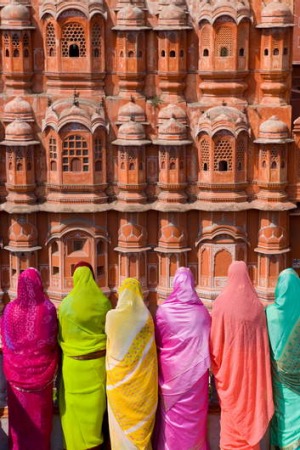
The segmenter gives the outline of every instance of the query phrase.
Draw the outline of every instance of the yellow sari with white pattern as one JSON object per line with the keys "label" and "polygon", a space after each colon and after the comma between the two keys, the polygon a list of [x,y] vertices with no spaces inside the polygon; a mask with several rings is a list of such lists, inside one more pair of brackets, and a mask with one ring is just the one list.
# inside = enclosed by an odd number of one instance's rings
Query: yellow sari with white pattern
{"label": "yellow sari with white pattern", "polygon": [[151,439],[154,426],[158,395],[157,362],[153,320],[143,300],[140,283],[136,279],[127,278],[122,284],[119,290],[119,299],[116,309],[109,312],[106,317],[107,351],[106,357],[107,379],[107,392],[109,424],[112,450],[152,450]]}

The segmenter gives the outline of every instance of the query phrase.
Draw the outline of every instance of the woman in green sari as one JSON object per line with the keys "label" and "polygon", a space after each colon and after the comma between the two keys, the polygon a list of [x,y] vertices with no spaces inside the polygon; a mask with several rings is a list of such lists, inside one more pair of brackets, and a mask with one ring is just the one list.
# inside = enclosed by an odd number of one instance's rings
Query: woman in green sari
{"label": "woman in green sari", "polygon": [[277,449],[292,450],[300,448],[300,330],[300,280],[296,272],[292,269],[286,269],[280,273],[275,291],[275,302],[267,308],[267,319],[270,343],[271,347],[272,369],[275,413],[271,422],[271,429],[270,436],[271,442]]}
{"label": "woman in green sari", "polygon": [[102,432],[102,422],[106,407],[106,399],[105,388],[106,380],[105,361],[106,347],[105,320],[107,312],[111,309],[110,303],[94,280],[93,273],[86,263],[79,263],[73,275],[74,288],[66,298],[61,303],[58,314],[59,324],[59,341],[62,351],[62,377],[59,392],[59,405],[64,439],[67,450],[78,450],[97,449],[103,441]]}

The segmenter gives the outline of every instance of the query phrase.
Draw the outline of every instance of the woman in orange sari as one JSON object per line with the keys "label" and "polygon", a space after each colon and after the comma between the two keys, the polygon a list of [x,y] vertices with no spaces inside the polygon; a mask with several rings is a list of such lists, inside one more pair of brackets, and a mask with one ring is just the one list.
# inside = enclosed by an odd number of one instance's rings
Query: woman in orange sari
{"label": "woman in orange sari", "polygon": [[212,313],[212,323],[210,343],[212,366],[221,408],[221,430],[220,449],[225,450],[258,450],[260,441],[264,435],[274,411],[272,395],[272,388],[269,347],[266,319],[263,307],[259,300],[249,277],[246,264],[240,260],[231,264],[228,273],[228,284],[215,301]]}

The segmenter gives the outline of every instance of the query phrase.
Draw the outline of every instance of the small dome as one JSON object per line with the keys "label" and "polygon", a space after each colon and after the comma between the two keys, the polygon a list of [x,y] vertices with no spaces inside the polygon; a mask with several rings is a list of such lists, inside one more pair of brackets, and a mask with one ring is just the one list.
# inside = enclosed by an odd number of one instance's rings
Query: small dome
{"label": "small dome", "polygon": [[158,21],[159,26],[186,26],[186,19],[187,17],[185,11],[180,7],[173,4],[168,5],[162,8],[159,14]]}
{"label": "small dome", "polygon": [[32,108],[29,102],[28,102],[21,97],[15,97],[15,98],[6,104],[4,108],[4,113],[3,115],[6,120],[11,119],[10,121],[16,118],[18,118],[22,119],[26,121],[29,120],[33,121],[33,113]]}
{"label": "small dome", "polygon": [[281,248],[286,245],[287,245],[287,238],[286,231],[281,227],[277,225],[271,224],[271,225],[264,227],[259,230],[258,238],[260,246],[264,247],[264,244],[268,249],[273,248]]}
{"label": "small dome", "polygon": [[262,11],[261,18],[261,26],[279,26],[277,27],[284,26],[293,26],[293,19],[291,11],[289,7],[286,3],[282,3],[278,0],[274,0],[264,7]]}
{"label": "small dome", "polygon": [[132,120],[129,121],[121,125],[118,132],[118,139],[131,140],[144,140],[145,138],[145,133],[143,125]]}
{"label": "small dome", "polygon": [[159,127],[159,139],[166,140],[182,140],[186,139],[186,126],[181,123],[174,118],[172,118],[160,126]]}
{"label": "small dome", "polygon": [[120,26],[120,25],[127,26],[140,26],[144,25],[144,12],[139,8],[131,4],[124,7],[118,12],[117,19],[117,25]]}
{"label": "small dome", "polygon": [[118,121],[124,123],[122,122],[127,122],[134,118],[134,121],[139,122],[145,122],[145,113],[142,107],[137,104],[133,102],[129,102],[124,105],[119,109],[118,116]]}
{"label": "small dome", "polygon": [[1,12],[1,25],[6,25],[6,24],[11,26],[15,25],[17,26],[24,25],[22,26],[30,25],[30,13],[29,9],[25,6],[18,3],[12,3],[4,7]]}
{"label": "small dome", "polygon": [[28,222],[24,223],[20,223],[16,221],[11,225],[8,232],[10,243],[9,241],[9,245],[20,246],[24,247],[25,246],[31,246],[36,244],[37,236],[37,231],[35,226]]}
{"label": "small dome", "polygon": [[30,124],[24,121],[19,119],[16,119],[6,127],[5,134],[5,139],[8,141],[29,141],[33,140],[32,128],[31,128]]}
{"label": "small dome", "polygon": [[145,245],[146,241],[146,233],[144,227],[141,226],[136,224],[128,223],[124,225],[123,225],[120,230],[118,239],[120,243],[126,243],[126,246],[133,246],[133,247]]}
{"label": "small dome", "polygon": [[184,110],[178,106],[174,104],[170,104],[166,107],[161,109],[158,115],[158,122],[160,123],[166,120],[173,118],[177,119],[178,121],[182,123],[186,123],[186,114]]}
{"label": "small dome", "polygon": [[274,140],[282,139],[286,139],[290,137],[290,134],[288,126],[283,121],[279,120],[276,116],[272,116],[267,120],[262,123],[259,128],[259,138],[262,139],[271,139],[269,140],[276,139]]}
{"label": "small dome", "polygon": [[178,227],[171,223],[161,228],[161,234],[159,240],[159,245],[164,246],[164,244],[169,247],[176,247],[178,248],[186,246],[186,237],[183,231]]}

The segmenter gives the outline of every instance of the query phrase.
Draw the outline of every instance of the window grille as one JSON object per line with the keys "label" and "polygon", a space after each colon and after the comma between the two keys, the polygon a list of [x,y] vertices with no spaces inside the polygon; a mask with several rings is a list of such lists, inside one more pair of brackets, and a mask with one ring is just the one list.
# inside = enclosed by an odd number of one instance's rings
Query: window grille
{"label": "window grille", "polygon": [[94,23],[92,29],[92,48],[93,56],[96,57],[100,57],[101,53],[101,29],[99,24],[98,23]]}
{"label": "window grille", "polygon": [[[85,34],[83,26],[76,22],[72,22],[67,24],[63,27],[62,34],[62,44],[61,49],[62,53],[62,57],[76,56],[81,57],[86,57],[86,43]],[[78,55],[76,54],[78,50]]]}
{"label": "window grille", "polygon": [[89,169],[89,165],[88,148],[87,143],[83,137],[78,135],[72,135],[63,140],[63,171],[66,172],[87,172]]}
{"label": "window grille", "polygon": [[201,153],[201,164],[202,170],[207,171],[209,171],[209,149],[210,147],[208,139],[204,138],[206,139],[202,139],[200,143]]}
{"label": "window grille", "polygon": [[[233,41],[234,43],[233,29],[232,27],[224,26],[220,27],[219,27],[216,33],[216,55],[219,56],[228,56],[228,57],[233,55]],[[225,51],[226,48],[226,53]]]}
{"label": "window grille", "polygon": [[55,31],[53,23],[49,22],[46,28],[46,51],[48,56],[56,56],[56,44]]}
{"label": "window grille", "polygon": [[[214,171],[232,171],[232,145],[229,139],[220,138],[215,142],[214,163]],[[224,162],[228,163],[225,170],[225,166]],[[221,165],[218,163],[222,162],[222,164]]]}

